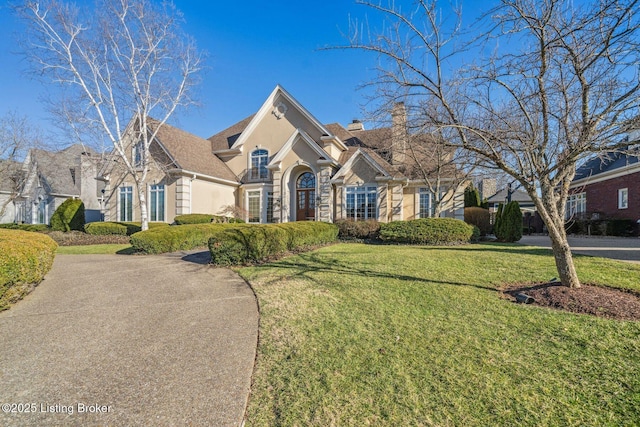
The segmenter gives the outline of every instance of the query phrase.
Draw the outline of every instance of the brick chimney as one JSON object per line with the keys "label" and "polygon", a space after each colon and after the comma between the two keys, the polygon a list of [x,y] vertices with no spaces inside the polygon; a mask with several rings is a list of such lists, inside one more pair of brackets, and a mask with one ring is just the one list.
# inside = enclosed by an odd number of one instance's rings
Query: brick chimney
{"label": "brick chimney", "polygon": [[398,102],[394,104],[391,115],[392,115],[391,144],[391,163],[394,165],[401,165],[405,164],[408,133],[407,132],[407,116],[404,102]]}

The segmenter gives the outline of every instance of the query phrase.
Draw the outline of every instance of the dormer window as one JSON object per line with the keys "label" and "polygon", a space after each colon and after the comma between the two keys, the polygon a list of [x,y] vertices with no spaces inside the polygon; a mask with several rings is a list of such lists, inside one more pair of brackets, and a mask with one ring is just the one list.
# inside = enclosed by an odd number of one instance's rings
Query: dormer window
{"label": "dormer window", "polygon": [[250,176],[252,180],[263,180],[268,178],[268,169],[266,168],[268,161],[268,151],[264,149],[255,149],[251,154],[251,165]]}

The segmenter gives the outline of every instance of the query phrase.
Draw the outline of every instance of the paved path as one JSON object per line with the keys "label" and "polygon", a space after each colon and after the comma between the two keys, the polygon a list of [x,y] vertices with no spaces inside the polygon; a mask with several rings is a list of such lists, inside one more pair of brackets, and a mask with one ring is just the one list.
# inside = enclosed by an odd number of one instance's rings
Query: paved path
{"label": "paved path", "polygon": [[[586,236],[575,237],[571,236],[568,241],[574,253],[640,263],[640,238],[597,237],[597,236],[590,237]],[[524,236],[518,243],[525,245],[546,247],[551,248],[551,242],[548,236]]]}
{"label": "paved path", "polygon": [[[248,395],[257,342],[258,312],[254,296],[248,285],[233,272],[183,260],[178,256],[58,255],[52,270],[34,292],[7,311],[0,313],[0,404],[28,404],[35,413],[0,413],[0,426],[132,426],[136,425],[183,426],[238,426],[241,422]],[[198,261],[198,256],[186,259]]]}

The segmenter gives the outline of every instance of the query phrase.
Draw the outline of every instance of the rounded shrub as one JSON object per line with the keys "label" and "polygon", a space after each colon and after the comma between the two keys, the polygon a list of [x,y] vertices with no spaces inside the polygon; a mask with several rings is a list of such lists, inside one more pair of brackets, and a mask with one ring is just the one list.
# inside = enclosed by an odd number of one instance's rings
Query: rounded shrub
{"label": "rounded shrub", "polygon": [[53,231],[58,231],[67,232],[72,230],[79,231],[83,231],[85,223],[85,212],[84,203],[79,199],[73,199],[71,198],[66,200],[56,209],[51,218],[50,222],[50,226]]}
{"label": "rounded shrub", "polygon": [[8,308],[10,304],[20,299],[32,289],[33,285],[39,283],[52,266],[58,244],[45,234],[14,230],[0,229],[0,311]]}
{"label": "rounded shrub", "polygon": [[93,222],[85,225],[84,229],[87,234],[96,235],[120,235],[127,236],[127,227],[126,225],[114,222]]}
{"label": "rounded shrub", "polygon": [[479,207],[468,207],[464,209],[464,221],[468,224],[478,227],[480,232],[480,236],[485,236],[490,233],[491,229],[490,218],[490,212],[486,209]]}
{"label": "rounded shrub", "polygon": [[436,245],[446,245],[463,243],[467,243],[471,240],[474,227],[460,220],[449,218],[425,218],[406,221],[396,221],[384,224],[381,224],[380,237],[383,241],[398,243]]}
{"label": "rounded shrub", "polygon": [[344,220],[339,220],[335,222],[339,229],[338,237],[345,240],[356,239],[377,239],[380,231],[380,224],[377,220],[356,221],[349,219]]}

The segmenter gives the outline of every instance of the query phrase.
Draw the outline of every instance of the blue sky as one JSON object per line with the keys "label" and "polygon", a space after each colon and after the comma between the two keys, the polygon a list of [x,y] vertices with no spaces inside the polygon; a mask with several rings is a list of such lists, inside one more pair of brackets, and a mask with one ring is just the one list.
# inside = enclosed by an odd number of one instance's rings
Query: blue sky
{"label": "blue sky", "polygon": [[[346,125],[353,119],[363,117],[361,106],[365,101],[365,93],[356,90],[359,85],[372,77],[372,68],[375,64],[375,56],[353,51],[320,51],[322,47],[347,43],[341,33],[348,30],[349,17],[362,17],[369,10],[348,0],[288,0],[266,1],[252,0],[226,2],[189,0],[175,0],[176,7],[183,12],[185,20],[184,29],[196,39],[199,48],[208,52],[207,69],[198,90],[198,97],[202,105],[180,113],[174,122],[184,129],[202,137],[208,137],[257,111],[276,85],[280,84],[324,123],[339,122]],[[0,8],[0,71],[1,92],[0,101],[0,116],[12,109],[29,117],[35,124],[48,129],[53,129],[48,116],[39,99],[47,88],[24,72],[28,66],[16,53],[16,40],[21,30],[21,24],[5,6]]]}
{"label": "blue sky", "polygon": [[[171,122],[186,130],[206,138],[256,112],[277,84],[282,85],[323,123],[339,122],[345,125],[355,119],[363,119],[367,92],[358,87],[374,78],[376,59],[374,54],[351,50],[321,50],[322,47],[344,45],[347,41],[343,34],[349,31],[349,19],[360,20],[367,19],[375,26],[376,14],[370,9],[349,0],[248,0],[240,1],[174,0],[176,7],[184,13],[184,30],[196,39],[199,48],[208,52],[207,69],[198,90],[198,98],[202,105],[179,113]],[[48,88],[25,72],[27,65],[15,52],[22,25],[12,14],[5,4],[0,5],[0,116],[12,109],[29,117],[32,122],[46,130],[55,129],[39,99]],[[480,4],[470,1],[465,7],[473,13]],[[397,3],[412,3],[408,0]]]}

